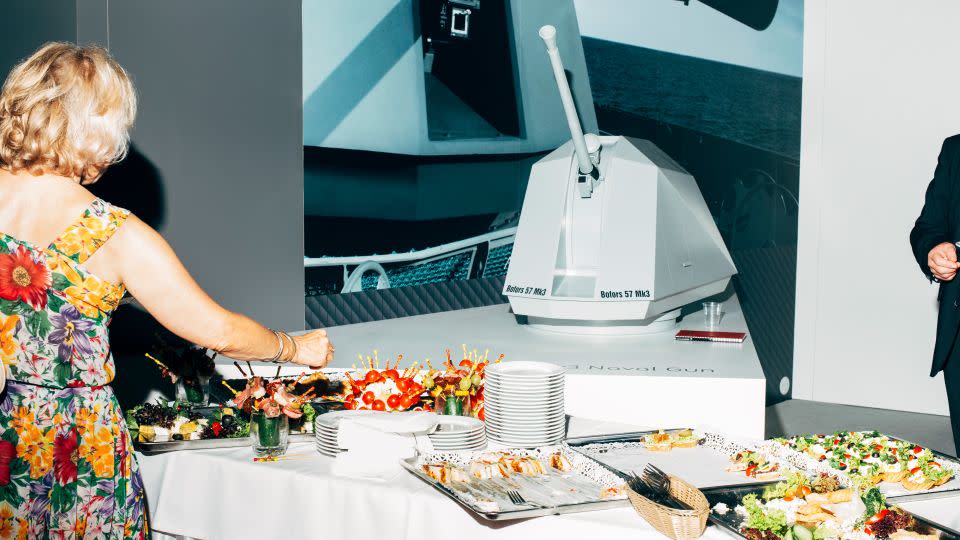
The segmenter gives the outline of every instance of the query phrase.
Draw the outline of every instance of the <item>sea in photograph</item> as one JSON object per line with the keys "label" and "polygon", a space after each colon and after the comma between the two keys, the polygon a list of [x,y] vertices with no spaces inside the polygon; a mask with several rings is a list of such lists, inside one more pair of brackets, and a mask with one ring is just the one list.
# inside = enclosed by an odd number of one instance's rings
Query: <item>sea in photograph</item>
{"label": "sea in photograph", "polygon": [[799,160],[801,104],[801,78],[593,38],[584,37],[583,44],[594,102],[597,107],[617,110],[667,124],[686,128]]}

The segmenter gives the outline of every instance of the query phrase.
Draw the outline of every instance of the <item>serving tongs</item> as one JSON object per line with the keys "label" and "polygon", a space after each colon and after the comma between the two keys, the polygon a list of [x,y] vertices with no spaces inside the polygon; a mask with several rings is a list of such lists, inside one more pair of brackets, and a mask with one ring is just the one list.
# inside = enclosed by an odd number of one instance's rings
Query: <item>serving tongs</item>
{"label": "serving tongs", "polygon": [[628,485],[632,490],[656,503],[675,509],[686,510],[691,508],[688,505],[675,499],[670,493],[670,478],[664,471],[652,464],[648,463],[639,476],[634,473],[630,473],[626,475]]}

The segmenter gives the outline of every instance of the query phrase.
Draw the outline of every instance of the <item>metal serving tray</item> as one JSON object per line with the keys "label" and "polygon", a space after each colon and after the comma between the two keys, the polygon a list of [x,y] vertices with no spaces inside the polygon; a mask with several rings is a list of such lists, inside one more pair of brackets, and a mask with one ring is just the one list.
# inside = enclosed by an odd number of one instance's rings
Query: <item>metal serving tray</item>
{"label": "metal serving tray", "polygon": [[[157,442],[134,442],[135,449],[146,454],[156,454],[174,451],[245,447],[249,447],[251,444],[249,436],[232,438],[188,440]],[[291,433],[288,439],[290,443],[312,441],[316,440],[313,433]]]}
{"label": "metal serving tray", "polygon": [[[649,452],[639,444],[646,435],[657,433],[659,429],[585,437],[569,438],[565,442],[570,448],[603,465],[621,476],[634,472],[639,473],[648,462],[681,478],[699,488],[707,488],[732,485],[747,486],[766,484],[770,480],[759,480],[737,473],[726,472],[730,456],[747,448],[741,444],[730,441],[716,434],[701,434],[713,441],[709,446],[702,444],[690,449],[677,448],[667,452]],[[624,448],[606,448],[597,445],[624,444]],[[682,431],[684,428],[663,430],[668,433]]]}
{"label": "metal serving tray", "polygon": [[[433,487],[475,515],[489,521],[503,521],[573,513],[610,509],[630,506],[630,501],[626,498],[609,499],[575,504],[564,504],[551,507],[489,511],[461,499],[455,491],[429,477],[423,472],[418,464],[419,455],[405,460],[401,460],[401,465],[415,476]],[[601,486],[597,484],[598,496]],[[583,459],[589,459],[584,456],[579,456]],[[555,448],[562,451],[561,447]],[[478,454],[483,452],[474,452]]]}
{"label": "metal serving tray", "polygon": [[[907,490],[897,483],[889,483],[883,482],[877,485],[886,498],[892,503],[928,500],[955,496],[960,495],[960,459],[931,449],[931,453],[940,461],[948,465],[955,473],[953,478],[942,486],[936,486],[928,490],[914,492]],[[765,441],[763,451],[768,447],[773,454],[791,455],[793,459],[787,459],[793,464],[802,468],[803,463],[815,463],[812,457],[802,452],[795,451],[772,441]],[[878,432],[889,439],[915,445],[916,443]],[[832,469],[837,475],[847,476],[843,471]],[[873,433],[873,431],[859,431],[859,433]]]}
{"label": "metal serving tray", "polygon": [[[745,495],[753,493],[759,496],[767,485],[775,484],[777,482],[768,482],[762,485],[754,486],[728,486],[702,490],[709,502],[711,509],[709,516],[709,520],[727,533],[739,538],[746,538],[740,531],[745,517],[736,513],[734,509],[738,506]],[[941,540],[960,540],[960,532],[926,519],[913,513],[916,521],[926,525],[935,530]],[[725,503],[729,509],[725,514],[721,515],[712,509],[719,503]]]}
{"label": "metal serving tray", "polygon": [[[147,454],[153,454],[174,451],[242,447],[250,445],[249,435],[235,438],[190,440],[155,442],[141,442],[134,440],[134,449]],[[318,415],[341,407],[341,402],[328,400],[317,400],[309,402],[316,409]],[[289,443],[315,441],[314,433],[298,433],[289,433]],[[220,406],[205,406],[194,409],[212,411],[220,408]]]}

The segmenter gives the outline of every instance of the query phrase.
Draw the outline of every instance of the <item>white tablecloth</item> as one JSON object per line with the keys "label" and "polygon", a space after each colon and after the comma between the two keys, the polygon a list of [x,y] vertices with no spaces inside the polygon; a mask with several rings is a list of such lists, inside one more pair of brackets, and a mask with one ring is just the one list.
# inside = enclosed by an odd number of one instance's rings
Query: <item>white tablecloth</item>
{"label": "white tablecloth", "polygon": [[[253,463],[250,448],[174,452],[152,456],[138,455],[149,503],[153,528],[159,538],[169,535],[203,539],[333,538],[385,538],[394,539],[453,538],[460,540],[495,538],[502,540],[541,538],[663,538],[628,506],[609,510],[497,523],[480,520],[405,470],[390,482],[372,482],[335,477],[330,474],[332,459],[317,454],[313,443],[296,443],[287,452],[304,458],[270,463]],[[570,436],[632,431],[638,428],[572,418]],[[726,538],[722,532],[710,528],[705,538]]]}
{"label": "white tablecloth", "polygon": [[[331,476],[332,459],[318,454],[313,443],[298,443],[290,446],[287,455],[299,458],[272,463],[254,463],[249,447],[215,450],[182,451],[150,456],[138,454],[148,499],[155,539],[190,538],[209,540],[340,538],[363,539],[383,538],[392,540],[432,538],[522,540],[534,538],[567,539],[614,539],[659,540],[665,538],[644,522],[630,506],[600,511],[504,522],[489,522],[478,518],[404,470],[389,482],[364,481]],[[902,504],[906,509],[954,529],[960,529],[960,501],[953,497]],[[572,418],[568,432],[570,437],[641,430],[635,426]],[[726,533],[709,525],[703,540],[730,539]]]}

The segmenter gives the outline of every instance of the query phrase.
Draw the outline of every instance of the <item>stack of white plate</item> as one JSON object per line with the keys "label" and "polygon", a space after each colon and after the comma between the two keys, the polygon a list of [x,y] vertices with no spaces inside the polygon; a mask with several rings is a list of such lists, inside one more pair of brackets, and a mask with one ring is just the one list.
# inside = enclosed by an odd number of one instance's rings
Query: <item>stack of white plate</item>
{"label": "stack of white plate", "polygon": [[340,421],[345,417],[372,413],[374,411],[360,411],[343,410],[339,411],[333,411],[318,415],[314,421],[314,431],[318,452],[324,455],[332,457],[345,451],[338,446],[338,432]]}
{"label": "stack of white plate", "polygon": [[436,430],[428,436],[435,451],[480,450],[486,448],[486,437],[484,423],[476,418],[457,416],[439,416]]}
{"label": "stack of white plate", "polygon": [[565,432],[564,387],[565,369],[556,365],[542,362],[512,361],[487,366],[485,371],[484,398],[486,430],[489,438],[503,444],[518,447],[532,447],[556,444],[563,439]]}

